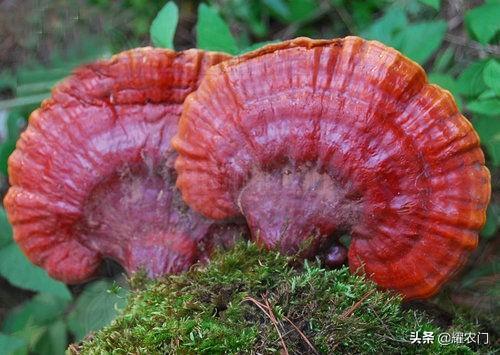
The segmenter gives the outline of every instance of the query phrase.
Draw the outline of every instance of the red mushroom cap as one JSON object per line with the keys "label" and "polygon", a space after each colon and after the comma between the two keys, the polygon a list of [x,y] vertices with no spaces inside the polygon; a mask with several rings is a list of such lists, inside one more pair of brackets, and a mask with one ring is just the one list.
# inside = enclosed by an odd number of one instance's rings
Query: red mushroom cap
{"label": "red mushroom cap", "polygon": [[73,75],[53,89],[51,98],[43,102],[41,108],[32,113],[28,127],[19,140],[16,149],[9,160],[10,188],[4,202],[9,218],[13,225],[15,240],[34,263],[46,269],[51,276],[68,283],[80,283],[94,276],[103,257],[115,259],[130,273],[144,266],[150,277],[185,270],[198,258],[200,240],[207,234],[211,223],[188,208],[183,202],[174,184],[176,176],[173,165],[176,155],[170,145],[171,137],[175,134],[184,98],[196,88],[207,67],[229,58],[224,54],[190,50],[178,53],[164,49],[140,48],[121,53],[108,60],[99,61],[76,70]]}
{"label": "red mushroom cap", "polygon": [[[328,249],[338,235],[347,232],[353,236],[348,255],[351,271],[361,268],[382,287],[397,290],[408,299],[431,296],[454,273],[477,243],[478,232],[483,225],[490,194],[490,178],[479,143],[478,137],[471,124],[462,116],[449,92],[428,83],[423,68],[395,50],[376,42],[353,37],[318,41],[301,38],[270,46],[212,67],[207,73],[198,90],[187,98],[173,146],[180,154],[176,162],[178,185],[187,204],[207,217],[222,219],[242,214],[246,217],[254,239],[264,246],[277,248],[286,253],[302,252],[305,257]],[[332,263],[341,262],[342,253],[331,253]]]}

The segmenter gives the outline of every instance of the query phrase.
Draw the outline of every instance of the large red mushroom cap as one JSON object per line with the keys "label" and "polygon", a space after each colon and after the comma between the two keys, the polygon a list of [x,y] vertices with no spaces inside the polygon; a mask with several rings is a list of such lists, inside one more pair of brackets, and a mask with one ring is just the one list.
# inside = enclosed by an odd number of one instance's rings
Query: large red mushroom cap
{"label": "large red mushroom cap", "polygon": [[4,202],[9,218],[13,225],[15,240],[34,263],[46,269],[51,276],[68,283],[82,282],[94,276],[103,257],[115,259],[130,273],[144,267],[150,276],[185,270],[199,258],[201,241],[209,231],[211,223],[186,207],[175,187],[175,172],[172,166],[176,155],[169,143],[177,128],[177,124],[185,97],[195,89],[208,67],[228,58],[225,54],[191,50],[177,53],[166,49],[140,48],[121,53],[108,60],[99,61],[77,69],[72,76],[54,88],[50,99],[43,102],[41,108],[32,113],[28,127],[21,136],[9,161],[10,188]]}
{"label": "large red mushroom cap", "polygon": [[341,263],[342,251],[334,244],[336,237],[347,231],[352,237],[348,255],[350,268],[354,271],[362,269],[382,287],[397,290],[408,299],[431,296],[457,270],[477,244],[478,232],[483,225],[490,194],[490,178],[476,132],[468,121],[462,116],[449,92],[428,83],[423,68],[396,51],[377,42],[354,37],[326,40],[296,39],[267,47],[212,67],[207,73],[198,90],[187,98],[173,145],[180,154],[176,162],[178,184],[186,203],[209,218],[223,219],[242,214],[247,218],[253,238],[262,245],[289,253],[301,252],[305,257],[324,252],[332,265]]}

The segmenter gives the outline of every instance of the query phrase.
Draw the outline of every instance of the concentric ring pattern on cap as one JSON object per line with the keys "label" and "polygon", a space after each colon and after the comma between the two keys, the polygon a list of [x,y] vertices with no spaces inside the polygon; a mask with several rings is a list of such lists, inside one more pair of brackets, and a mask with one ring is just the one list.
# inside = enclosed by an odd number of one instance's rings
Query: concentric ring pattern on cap
{"label": "concentric ring pattern on cap", "polygon": [[[253,237],[268,247],[281,247],[288,231],[304,231],[306,227],[292,228],[297,216],[302,215],[317,229],[307,231],[326,239],[340,231],[350,233],[349,265],[353,272],[362,268],[380,287],[397,290],[407,299],[429,297],[457,270],[477,244],[478,232],[483,225],[490,194],[490,178],[476,132],[459,111],[450,93],[429,83],[422,68],[395,50],[375,41],[367,41],[357,37],[331,40],[313,40],[301,38],[269,46],[210,68],[197,91],[187,97],[177,136],[173,139],[173,146],[180,154],[176,161],[177,183],[186,202],[193,208],[209,218],[223,219],[243,213],[249,222]],[[326,199],[314,192],[318,187],[331,186],[335,193]],[[282,217],[284,229],[261,219]],[[258,191],[266,188],[266,184],[276,184],[260,197]],[[283,172],[300,175],[297,179],[285,178]],[[265,228],[286,231],[279,235]],[[321,185],[311,183],[310,178],[321,180]],[[303,207],[304,201],[311,201],[312,205]],[[250,194],[244,191],[258,185]],[[275,210],[284,205],[281,212]]]}
{"label": "concentric ring pattern on cap", "polygon": [[[109,257],[119,261],[128,271],[133,271],[143,262],[154,264],[150,271],[153,275],[166,270],[184,268],[183,262],[190,262],[191,257],[178,261],[184,252],[189,253],[195,242],[183,238],[183,232],[192,237],[203,234],[209,225],[200,218],[193,215],[189,226],[182,224],[187,213],[176,212],[174,217],[168,215],[174,208],[175,190],[164,177],[170,175],[163,164],[170,165],[172,172],[174,154],[169,141],[177,130],[177,124],[185,97],[197,87],[200,79],[208,67],[228,58],[228,55],[194,50],[179,52],[163,49],[139,48],[120,53],[108,60],[103,60],[78,68],[71,77],[56,86],[52,92],[52,97],[44,101],[39,109],[32,113],[27,129],[23,132],[9,161],[10,188],[4,202],[10,220],[13,225],[15,240],[27,256],[36,264],[46,269],[51,276],[68,283],[82,282],[93,276],[102,258]],[[155,242],[166,244],[165,233],[176,234],[176,243],[162,248]],[[179,254],[177,261],[162,261],[170,252]]]}

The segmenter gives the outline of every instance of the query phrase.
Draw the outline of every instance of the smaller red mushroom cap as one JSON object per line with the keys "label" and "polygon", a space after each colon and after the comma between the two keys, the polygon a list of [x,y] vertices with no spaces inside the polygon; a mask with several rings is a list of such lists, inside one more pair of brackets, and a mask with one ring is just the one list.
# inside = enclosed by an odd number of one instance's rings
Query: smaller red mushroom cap
{"label": "smaller red mushroom cap", "polygon": [[130,273],[144,267],[150,276],[182,271],[191,266],[200,256],[200,247],[213,223],[189,209],[182,200],[174,184],[176,176],[173,166],[176,154],[171,147],[170,140],[177,130],[177,124],[185,97],[195,89],[207,68],[228,58],[225,54],[191,50],[177,53],[169,50],[148,48],[140,48],[121,53],[108,60],[99,61],[77,69],[73,75],[53,89],[51,98],[43,102],[41,108],[32,113],[28,127],[21,136],[9,161],[10,188],[4,202],[9,218],[13,225],[15,239],[29,259],[47,270],[51,276],[68,283],[79,283],[95,276],[102,258],[111,258],[117,261]]}
{"label": "smaller red mushroom cap", "polygon": [[186,99],[178,131],[172,142],[179,155],[176,162],[177,184],[185,201],[195,210],[210,218],[223,219],[240,215],[245,216],[254,239],[266,247],[307,256],[325,253],[332,263],[342,263],[342,251],[330,249],[339,236],[347,232],[352,238],[348,255],[351,271],[362,269],[382,287],[396,290],[408,299],[431,296],[457,270],[477,244],[478,232],[484,224],[490,193],[490,178],[477,135],[472,126],[460,113],[450,93],[429,83],[422,68],[399,52],[380,43],[355,37],[331,40],[313,40],[301,38],[273,45],[224,62],[209,69],[198,90]]}

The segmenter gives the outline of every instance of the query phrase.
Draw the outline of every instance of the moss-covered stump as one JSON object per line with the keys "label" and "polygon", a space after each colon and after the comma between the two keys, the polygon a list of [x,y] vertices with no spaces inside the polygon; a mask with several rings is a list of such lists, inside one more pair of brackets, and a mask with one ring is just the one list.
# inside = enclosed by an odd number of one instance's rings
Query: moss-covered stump
{"label": "moss-covered stump", "polygon": [[[233,250],[216,256],[208,266],[200,266],[183,275],[170,277],[154,282],[146,282],[143,289],[133,293],[125,310],[110,326],[88,337],[82,344],[72,347],[72,351],[87,354],[112,353],[116,354],[199,353],[311,353],[469,353],[474,350],[463,344],[439,345],[436,335],[443,331],[478,332],[475,325],[462,321],[450,329],[439,328],[427,315],[415,310],[402,310],[399,296],[377,290],[373,284],[358,276],[351,275],[347,269],[325,270],[315,263],[307,263],[300,269],[290,266],[290,260],[276,253],[266,253],[251,245],[241,244]],[[411,333],[430,331],[436,336],[432,344],[411,344]]]}

